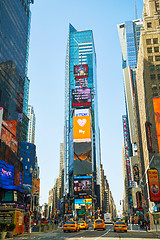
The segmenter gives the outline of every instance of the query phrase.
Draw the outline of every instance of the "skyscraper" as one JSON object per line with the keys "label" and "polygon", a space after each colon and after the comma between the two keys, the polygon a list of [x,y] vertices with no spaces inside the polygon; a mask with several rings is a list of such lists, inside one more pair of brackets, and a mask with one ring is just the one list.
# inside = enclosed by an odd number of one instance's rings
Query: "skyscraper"
{"label": "skyscraper", "polygon": [[[127,172],[123,174],[124,176],[124,180],[125,188],[124,197],[126,202],[124,204],[125,212],[129,211],[131,212],[132,207],[137,205],[133,200],[132,194],[133,182],[135,182],[135,188],[139,180],[137,176],[137,180],[133,173],[133,168],[138,167],[137,148],[137,144],[135,126],[135,110],[136,106],[135,95],[135,85],[136,71],[138,55],[139,46],[140,38],[140,31],[143,24],[140,19],[132,21],[127,21],[124,23],[118,25],[118,30],[121,47],[122,53],[122,67],[123,71],[124,81],[125,100],[126,114],[122,117],[123,123],[124,144],[123,153],[123,171]],[[139,191],[138,187],[136,191]]]}
{"label": "skyscraper", "polygon": [[28,134],[27,142],[34,144],[35,144],[35,124],[36,120],[34,111],[33,106],[29,105],[28,108],[28,113],[27,115],[29,119]]}
{"label": "skyscraper", "polygon": [[84,179],[90,186],[90,190],[84,192],[89,199],[96,194],[97,200],[97,207],[100,203],[100,142],[98,116],[97,89],[96,62],[96,55],[92,30],[78,31],[70,24],[69,27],[69,34],[67,46],[65,73],[65,124],[64,147],[64,173],[65,193],[66,195],[70,193],[70,196],[74,198],[74,205],[71,206],[75,209],[76,203],[82,205],[78,202],[79,194],[75,198],[76,191],[73,187],[76,183],[80,185]]}
{"label": "skyscraper", "polygon": [[[160,103],[160,83],[159,85],[160,77],[160,50],[159,46],[160,42],[160,34],[159,30],[160,22],[160,2],[156,0],[151,1],[147,0],[144,1],[143,18],[143,27],[141,30],[141,39],[140,43],[138,59],[136,76],[137,104],[139,111],[139,120],[136,131],[142,135],[138,135],[138,145],[140,146],[138,150],[138,157],[141,168],[140,175],[140,180],[142,192],[143,208],[147,211],[150,218],[151,223],[151,227],[154,228],[154,208],[156,205],[158,213],[160,210],[159,202],[160,200],[159,181],[158,177],[160,177],[160,138],[159,125]],[[150,181],[150,177],[152,177],[152,181]],[[148,171],[149,179],[147,173]],[[153,180],[156,179],[156,182]]]}

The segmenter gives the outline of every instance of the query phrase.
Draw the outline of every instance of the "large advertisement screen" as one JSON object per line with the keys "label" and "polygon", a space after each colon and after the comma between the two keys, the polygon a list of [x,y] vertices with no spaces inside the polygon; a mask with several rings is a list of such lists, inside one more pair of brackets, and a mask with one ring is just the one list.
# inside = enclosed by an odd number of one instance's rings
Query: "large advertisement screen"
{"label": "large advertisement screen", "polygon": [[89,113],[89,109],[75,109],[75,115],[76,117],[83,116],[81,117],[85,116],[89,116],[90,114]]}
{"label": "large advertisement screen", "polygon": [[13,152],[17,153],[18,145],[18,143],[16,139],[16,131],[17,121],[3,121],[2,119],[1,135],[1,140],[13,150]]}
{"label": "large advertisement screen", "polygon": [[0,188],[7,189],[19,190],[19,191],[23,192],[23,190],[21,189],[21,185],[19,182],[19,186],[15,186],[14,184],[15,174],[15,167],[12,165],[7,164],[5,161],[1,160],[0,161]]}
{"label": "large advertisement screen", "polygon": [[84,64],[80,64],[82,65],[75,65],[74,68],[74,75],[77,76],[83,76],[88,75],[88,65]]}
{"label": "large advertisement screen", "polygon": [[89,88],[83,88],[85,89],[81,88],[83,89],[76,89],[72,90],[72,107],[76,107],[77,109],[77,107],[86,106],[91,106],[91,89]]}
{"label": "large advertisement screen", "polygon": [[87,175],[92,174],[92,155],[91,146],[91,142],[86,142],[82,143],[74,143],[74,175]]}
{"label": "large advertisement screen", "polygon": [[88,77],[86,76],[79,76],[75,77],[75,87],[76,89],[87,88],[88,86]]}
{"label": "large advertisement screen", "polygon": [[74,177],[74,195],[82,195],[80,196],[86,195],[90,195],[92,192],[92,177],[90,176],[76,176],[78,177]]}
{"label": "large advertisement screen", "polygon": [[33,196],[39,196],[40,190],[40,179],[36,179],[36,177],[33,181]]}
{"label": "large advertisement screen", "polygon": [[148,172],[149,189],[150,191],[150,200],[154,202],[160,202],[160,190],[159,183],[158,170],[156,169],[149,169]]}
{"label": "large advertisement screen", "polygon": [[76,142],[90,142],[91,140],[91,117],[89,116],[85,116],[81,117],[73,117],[73,141]]}
{"label": "large advertisement screen", "polygon": [[159,152],[160,154],[160,123],[159,119],[160,113],[160,97],[156,97],[158,98],[153,98],[153,104],[154,108],[155,120],[157,135],[158,140]]}
{"label": "large advertisement screen", "polygon": [[75,209],[80,209],[84,207],[85,208],[90,209],[92,206],[92,198],[87,198],[89,199],[75,199],[75,203],[74,201],[75,205]]}

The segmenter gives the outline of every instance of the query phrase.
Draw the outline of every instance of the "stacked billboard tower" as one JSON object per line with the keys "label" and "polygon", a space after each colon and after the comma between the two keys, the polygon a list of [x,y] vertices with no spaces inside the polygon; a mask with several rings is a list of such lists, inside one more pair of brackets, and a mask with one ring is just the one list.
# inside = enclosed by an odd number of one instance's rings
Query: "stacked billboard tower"
{"label": "stacked billboard tower", "polygon": [[64,150],[64,181],[65,187],[64,192],[68,202],[66,205],[69,210],[79,216],[86,214],[93,215],[96,208],[100,207],[100,145],[99,141],[100,137],[99,132],[98,115],[97,92],[96,65],[96,56],[94,47],[93,34],[91,30],[83,31],[77,31],[70,23],[69,30],[69,35],[67,49],[65,74],[66,72],[65,81],[65,127]]}

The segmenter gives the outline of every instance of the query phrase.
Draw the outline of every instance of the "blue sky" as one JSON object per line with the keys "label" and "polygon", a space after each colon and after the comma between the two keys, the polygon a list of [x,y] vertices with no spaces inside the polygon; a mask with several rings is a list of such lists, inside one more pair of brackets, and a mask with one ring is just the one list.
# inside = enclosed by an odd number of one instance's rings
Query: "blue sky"
{"label": "blue sky", "polygon": [[[57,1],[51,0],[35,0],[34,5],[31,5],[32,16],[31,23],[31,32],[29,62],[29,70],[28,75],[31,81],[30,86],[30,91],[29,104],[33,105],[36,116],[36,138],[37,154],[40,168],[41,190],[40,203],[48,202],[48,192],[53,186],[56,178],[59,172],[60,144],[63,140],[64,114],[64,103],[65,59],[69,22],[78,30],[93,30],[94,39],[97,58],[97,75],[99,115],[99,122],[101,133],[101,142],[102,162],[117,207],[120,211],[119,201],[123,196],[122,152],[123,139],[122,128],[122,115],[125,114],[124,100],[123,79],[121,64],[121,52],[117,29],[117,24],[122,23],[126,21],[135,19],[135,9],[134,0],[113,1],[99,0],[83,0],[79,1],[67,0],[69,1],[61,0]],[[140,19],[142,15],[143,0],[137,0],[138,16]]]}

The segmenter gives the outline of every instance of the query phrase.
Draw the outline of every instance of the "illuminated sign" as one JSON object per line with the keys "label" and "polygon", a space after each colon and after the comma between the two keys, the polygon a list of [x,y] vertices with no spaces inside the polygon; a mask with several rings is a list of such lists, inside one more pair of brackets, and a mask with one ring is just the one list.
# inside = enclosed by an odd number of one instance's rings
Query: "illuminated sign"
{"label": "illuminated sign", "polygon": [[75,86],[76,90],[78,87],[79,89],[83,88],[87,88],[88,86],[88,80],[87,76],[78,76],[76,77],[75,78]]}
{"label": "illuminated sign", "polygon": [[83,116],[89,116],[89,109],[75,109],[75,115],[76,117]]}
{"label": "illuminated sign", "polygon": [[87,177],[88,176],[81,176],[81,178],[74,177],[74,194],[76,195],[78,194],[79,196],[79,193],[86,193],[86,195],[89,194],[91,194],[92,188],[92,180],[91,176]]}
{"label": "illuminated sign", "polygon": [[150,122],[146,122],[145,124],[146,130],[147,144],[149,153],[150,152],[154,151],[153,150],[152,142],[151,129],[152,124]]}
{"label": "illuminated sign", "polygon": [[3,113],[3,109],[4,108],[0,107],[0,140],[1,138],[1,129],[2,125]]}
{"label": "illuminated sign", "polygon": [[82,106],[86,106],[86,102],[87,104],[87,106],[91,106],[91,89],[87,88],[83,89],[78,89],[72,90],[72,106],[75,107]]}
{"label": "illuminated sign", "polygon": [[89,199],[85,198],[87,199],[76,199],[74,200],[75,208],[76,209],[87,208],[91,208],[92,204],[92,198],[87,198]]}
{"label": "illuminated sign", "polygon": [[19,187],[14,185],[14,177],[15,169],[13,165],[10,165],[5,162],[6,161],[0,160],[0,188],[11,190],[11,189],[18,190],[22,192],[24,191]]}
{"label": "illuminated sign", "polygon": [[33,181],[33,195],[35,196],[39,196],[40,188],[40,179],[36,179],[36,177]]}
{"label": "illuminated sign", "polygon": [[91,141],[91,117],[89,116],[86,116],[82,117],[73,117],[73,141],[76,142],[87,142]]}
{"label": "illuminated sign", "polygon": [[80,64],[82,65],[75,65],[74,68],[74,75],[77,76],[83,76],[88,75],[88,65]]}
{"label": "illuminated sign", "polygon": [[155,120],[157,135],[158,140],[159,152],[160,154],[160,97],[156,97],[158,98],[153,98],[153,104],[154,108]]}
{"label": "illuminated sign", "polygon": [[158,170],[156,169],[149,169],[148,172],[149,189],[150,191],[150,200],[154,202],[160,202],[160,190],[159,183]]}

